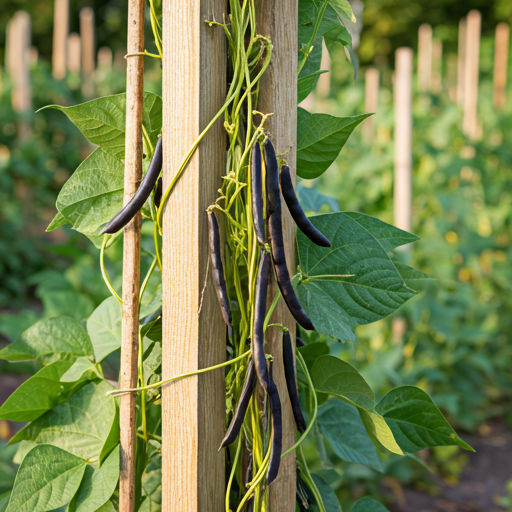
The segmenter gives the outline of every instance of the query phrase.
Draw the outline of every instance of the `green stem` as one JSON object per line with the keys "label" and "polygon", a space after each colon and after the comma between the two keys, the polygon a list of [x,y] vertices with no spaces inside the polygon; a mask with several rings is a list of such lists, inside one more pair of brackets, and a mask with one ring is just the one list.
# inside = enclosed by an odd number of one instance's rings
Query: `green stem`
{"label": "green stem", "polygon": [[299,447],[299,459],[302,465],[303,473],[304,471],[303,478],[305,482],[306,482],[313,494],[319,508],[320,512],[326,512],[325,506],[322,499],[321,495],[312,477],[310,472],[303,452],[302,447]]}
{"label": "green stem", "polygon": [[100,252],[100,265],[102,276],[107,287],[111,293],[119,302],[122,306],[122,300],[113,287],[109,278],[105,265],[104,257],[105,253],[105,249],[108,241],[108,237],[104,236]]}

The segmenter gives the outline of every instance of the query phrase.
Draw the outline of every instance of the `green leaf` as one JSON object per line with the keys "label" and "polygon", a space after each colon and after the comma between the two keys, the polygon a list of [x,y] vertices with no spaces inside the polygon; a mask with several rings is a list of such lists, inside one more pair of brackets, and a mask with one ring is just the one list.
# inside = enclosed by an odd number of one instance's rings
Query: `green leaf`
{"label": "green leaf", "polygon": [[[97,145],[118,160],[123,160],[125,155],[126,96],[124,93],[100,98],[70,107],[62,107],[54,104],[44,108],[53,108],[64,112],[90,142]],[[162,99],[155,94],[146,92],[144,96],[143,115],[143,124],[150,136],[151,141],[155,146],[158,135],[161,131]]]}
{"label": "green leaf", "polygon": [[37,291],[43,303],[44,311],[46,317],[61,315],[70,316],[76,320],[80,321],[89,316],[94,309],[94,303],[90,297],[73,289],[65,290],[52,290],[44,288]]}
{"label": "green leaf", "polygon": [[85,461],[66,451],[52,445],[40,445],[30,451],[23,461],[18,471],[7,512],[44,512],[58,508],[70,502],[80,485],[86,466]]}
{"label": "green leaf", "polygon": [[298,79],[298,103],[302,102],[315,88],[318,81],[319,75],[330,72],[327,70],[320,70],[309,74],[310,75],[302,76]]}
{"label": "green leaf", "polygon": [[472,447],[467,444],[457,435],[429,396],[422,389],[412,386],[402,386],[389,391],[376,406],[376,410],[383,416],[390,427],[398,443],[403,450],[412,453],[428,447],[457,445],[469,451],[474,451]]}
{"label": "green leaf", "polygon": [[121,329],[122,315],[121,306],[115,297],[109,297],[100,304],[92,314],[87,321],[87,328],[94,350],[96,362],[100,362],[111,353],[120,348],[121,344]]}
{"label": "green leaf", "polygon": [[90,374],[94,379],[94,376],[101,379],[102,377],[97,368],[95,364],[93,364],[89,358],[83,357],[79,357],[73,364],[69,370],[61,377],[61,382],[75,382],[79,380],[83,377],[86,372],[91,372]]}
{"label": "green leaf", "polygon": [[39,360],[45,365],[61,359],[67,360],[82,356],[87,357],[93,357],[93,349],[88,335],[78,322],[67,316],[59,316],[39,321],[21,334],[17,341],[9,345],[0,351],[0,358],[10,361]]}
{"label": "green leaf", "polygon": [[112,451],[120,442],[120,431],[119,412],[119,408],[116,400],[115,416],[112,423],[110,431],[106,440],[101,450],[99,458],[100,467]]}
{"label": "green leaf", "polygon": [[72,393],[80,384],[61,383],[60,379],[72,365],[72,361],[56,361],[44,367],[17,388],[0,408],[0,419],[22,422],[31,421],[36,419],[44,413],[68,398]]}
{"label": "green leaf", "polygon": [[144,381],[147,386],[151,377],[160,367],[162,363],[162,346],[160,342],[155,342],[151,347],[151,349],[149,353],[146,357],[143,362],[143,369]]}
{"label": "green leaf", "polygon": [[299,107],[298,111],[297,156],[297,173],[301,178],[308,179],[317,178],[327,170],[337,157],[353,130],[365,119],[372,114],[362,114],[351,117],[339,118],[325,114],[312,114]]}
{"label": "green leaf", "polygon": [[54,218],[46,229],[46,232],[50,232],[58,228],[59,227],[66,225],[70,223],[68,219],[63,216],[60,212],[57,212],[56,216]]}
{"label": "green leaf", "polygon": [[113,387],[105,381],[88,383],[68,399],[23,428],[11,439],[11,443],[15,443],[25,440],[32,441],[38,444],[49,444],[56,446],[90,462],[99,460],[100,453],[109,435],[115,415],[116,410],[115,399],[107,394]]}
{"label": "green leaf", "polygon": [[298,283],[297,290],[299,299],[318,332],[346,341],[355,341],[354,329],[359,325],[371,323],[386,317],[395,311],[417,293],[406,286],[395,266],[381,245],[370,232],[343,212],[314,216],[310,220],[331,242],[332,248],[318,247],[299,231],[297,235],[302,280]]}
{"label": "green leaf", "polygon": [[96,510],[96,512],[117,512],[117,510],[113,503],[109,500],[106,503]]}
{"label": "green leaf", "polygon": [[119,453],[120,449],[119,444],[112,452],[101,468],[87,467],[82,481],[78,490],[69,507],[68,512],[95,512],[109,501],[116,488],[119,477]]}
{"label": "green leaf", "polygon": [[335,198],[319,193],[314,186],[310,188],[305,186],[301,182],[297,186],[297,194],[301,205],[304,211],[309,212],[320,213],[322,206],[327,205],[332,212],[339,212],[339,207],[338,202]]}
{"label": "green leaf", "polygon": [[[342,512],[336,495],[330,485],[322,478],[319,475],[313,474],[311,476],[321,496],[326,512]],[[315,503],[312,508],[316,511],[319,510]]]}
{"label": "green leaf", "polygon": [[73,228],[89,237],[97,247],[101,246],[102,238],[99,233],[106,223],[122,208],[124,184],[124,165],[121,160],[113,157],[103,149],[99,148],[85,159],[62,188],[57,199],[57,208],[71,223]]}
{"label": "green leaf", "polygon": [[6,509],[10,498],[11,491],[8,491],[1,494],[0,495],[0,512],[5,512]]}
{"label": "green leaf", "polygon": [[329,4],[335,11],[342,21],[344,20],[348,20],[352,23],[356,23],[356,19],[352,11],[350,3],[346,0],[329,0]]}
{"label": "green leaf", "polygon": [[148,497],[146,497],[139,507],[138,512],[160,512],[161,510],[161,505],[156,503],[153,501]]}
{"label": "green leaf", "polygon": [[161,466],[162,462],[160,453],[155,453],[151,458],[146,468],[142,477],[142,484],[145,494],[154,502],[160,505],[161,503],[162,481],[162,471]]}
{"label": "green leaf", "polygon": [[356,503],[352,509],[352,512],[389,512],[387,508],[386,508],[381,504],[375,500],[371,498],[363,498]]}
{"label": "green leaf", "polygon": [[309,370],[311,369],[315,361],[321,356],[329,354],[330,350],[328,345],[324,342],[312,342],[314,343],[309,343],[302,347],[298,348],[298,350],[302,356]]}
{"label": "green leaf", "polygon": [[319,408],[318,421],[321,430],[329,442],[335,453],[343,460],[368,466],[378,471],[382,471],[382,467],[376,449],[368,436],[364,425],[356,408],[338,399],[331,399]]}

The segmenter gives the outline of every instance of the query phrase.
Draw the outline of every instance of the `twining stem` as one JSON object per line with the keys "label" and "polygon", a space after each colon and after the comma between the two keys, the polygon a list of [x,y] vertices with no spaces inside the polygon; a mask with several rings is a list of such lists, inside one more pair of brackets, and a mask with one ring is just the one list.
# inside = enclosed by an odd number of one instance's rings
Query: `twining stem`
{"label": "twining stem", "polygon": [[108,240],[108,236],[105,235],[103,238],[102,244],[100,252],[100,266],[103,279],[107,287],[111,293],[119,302],[122,306],[122,300],[113,287],[109,278],[106,268],[104,259],[105,251]]}
{"label": "twining stem", "polygon": [[238,461],[240,456],[242,445],[242,437],[240,436],[238,440],[237,447],[234,459],[233,458],[232,466],[227,486],[225,497],[225,502],[226,512],[231,512],[230,506],[229,502],[230,498],[232,483],[234,479],[237,467]]}
{"label": "twining stem", "polygon": [[301,463],[301,469],[303,473],[302,477],[312,492],[316,502],[319,508],[320,512],[326,512],[325,506],[322,499],[321,495],[310,473],[301,445],[298,450],[299,454],[299,459]]}

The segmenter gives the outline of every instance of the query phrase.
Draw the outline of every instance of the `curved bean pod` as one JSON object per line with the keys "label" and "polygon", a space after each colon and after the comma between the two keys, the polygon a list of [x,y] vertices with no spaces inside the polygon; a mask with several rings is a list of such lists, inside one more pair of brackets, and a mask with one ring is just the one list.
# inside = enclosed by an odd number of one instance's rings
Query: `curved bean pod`
{"label": "curved bean pod", "polygon": [[268,138],[264,143],[266,162],[266,181],[267,201],[269,212],[269,216],[268,220],[273,262],[277,281],[282,295],[290,311],[298,323],[306,330],[315,330],[311,321],[303,309],[296,295],[292,285],[286,262],[283,234],[280,190],[278,165],[274,147]]}
{"label": "curved bean pod", "polygon": [[209,232],[209,244],[212,269],[212,274],[215,288],[221,308],[223,318],[228,327],[231,327],[232,322],[232,318],[226,284],[221,254],[221,248],[219,226],[215,215],[212,210],[208,212]]}
{"label": "curved bean pod", "polygon": [[263,196],[262,173],[262,168],[261,151],[259,143],[256,141],[253,147],[251,155],[251,166],[250,170],[251,176],[251,195],[252,215],[254,228],[258,242],[261,244],[265,244],[265,229],[263,209]]}
{"label": "curved bean pod", "polygon": [[110,221],[102,230],[99,234],[106,234],[104,233],[114,234],[127,225],[140,210],[150,195],[156,183],[162,167],[162,138],[159,137],[152,160],[142,182],[132,198]]}
{"label": "curved bean pod", "polygon": [[280,398],[277,387],[273,379],[270,377],[267,392],[269,396],[271,408],[272,428],[272,443],[267,477],[268,485],[271,485],[277,477],[281,461],[282,447],[282,431],[283,427],[282,422],[282,415]]}
{"label": "curved bean pod", "polygon": [[284,373],[293,414],[298,431],[303,434],[307,427],[301,408],[297,386],[294,362],[294,352],[289,331],[285,331],[283,334],[283,355]]}
{"label": "curved bean pod", "polygon": [[300,230],[315,244],[322,247],[331,247],[330,241],[314,226],[306,215],[301,206],[296,195],[293,185],[288,165],[282,165],[280,172],[280,177],[281,191],[291,215]]}
{"label": "curved bean pod", "polygon": [[241,429],[252,394],[254,386],[255,378],[254,362],[251,360],[248,367],[245,381],[233,418],[219,449],[219,450],[233,443],[236,439]]}

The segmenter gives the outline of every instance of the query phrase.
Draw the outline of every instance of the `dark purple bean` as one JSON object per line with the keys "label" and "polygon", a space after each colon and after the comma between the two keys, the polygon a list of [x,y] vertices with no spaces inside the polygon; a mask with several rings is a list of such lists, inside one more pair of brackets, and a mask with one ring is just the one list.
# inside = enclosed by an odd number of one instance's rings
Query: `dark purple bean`
{"label": "dark purple bean", "polygon": [[163,191],[163,184],[162,177],[160,177],[157,182],[157,183],[154,196],[154,202],[157,209],[160,205],[161,200]]}
{"label": "dark purple bean", "polygon": [[266,187],[269,216],[268,222],[270,235],[273,261],[276,277],[281,293],[290,311],[298,323],[306,330],[314,330],[314,326],[302,307],[296,295],[292,285],[286,262],[283,234],[281,208],[281,203],[279,179],[279,173],[276,155],[272,144],[268,138],[264,143],[266,162]]}
{"label": "dark purple bean", "polygon": [[234,415],[224,438],[219,449],[219,450],[229,445],[235,441],[240,431],[247,411],[254,387],[255,379],[255,373],[253,361],[251,360],[248,367],[245,381]]}
{"label": "dark purple bean", "polygon": [[307,426],[301,409],[297,385],[294,361],[294,351],[289,331],[285,331],[283,334],[283,357],[284,373],[293,414],[298,431],[301,433],[305,432]]}
{"label": "dark purple bean", "polygon": [[103,229],[100,234],[108,233],[113,234],[117,232],[129,223],[141,209],[146,201],[149,197],[156,183],[162,168],[162,139],[159,137],[152,160],[142,182],[132,198],[111,220]]}
{"label": "dark purple bean", "polygon": [[221,308],[223,318],[229,328],[232,324],[232,318],[226,284],[221,254],[221,248],[219,226],[215,215],[213,211],[208,211],[209,233],[209,243],[212,268],[212,274],[215,288]]}
{"label": "dark purple bean", "polygon": [[300,230],[315,244],[322,247],[331,247],[331,243],[311,222],[306,215],[301,206],[295,193],[288,165],[282,165],[280,173],[280,177],[281,191],[291,215]]}
{"label": "dark purple bean", "polygon": [[252,353],[256,371],[259,380],[262,387],[266,390],[269,382],[269,377],[267,363],[264,350],[264,323],[266,315],[268,284],[270,273],[270,254],[261,250],[260,259],[256,281],[255,313],[254,320],[252,344]]}
{"label": "dark purple bean", "polygon": [[265,229],[263,209],[263,196],[262,173],[262,168],[261,151],[259,142],[256,142],[253,147],[251,157],[251,166],[250,170],[251,178],[251,195],[252,215],[254,228],[258,242],[261,244],[265,244]]}
{"label": "dark purple bean", "polygon": [[272,424],[272,441],[269,464],[267,475],[268,486],[274,482],[278,475],[281,460],[282,448],[282,429],[283,431],[281,404],[277,387],[273,379],[269,377],[269,384],[267,388],[267,392],[270,400]]}

